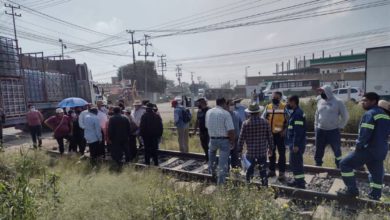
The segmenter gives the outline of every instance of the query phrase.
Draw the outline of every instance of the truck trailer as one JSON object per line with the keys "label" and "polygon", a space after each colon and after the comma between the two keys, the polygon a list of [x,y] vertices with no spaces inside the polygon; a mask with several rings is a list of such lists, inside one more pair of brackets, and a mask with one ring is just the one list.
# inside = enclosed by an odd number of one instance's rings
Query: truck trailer
{"label": "truck trailer", "polygon": [[26,123],[25,115],[29,104],[36,106],[46,117],[53,113],[59,102],[64,99],[70,97],[80,97],[91,103],[95,103],[96,99],[101,97],[99,89],[93,85],[91,74],[86,64],[76,64],[75,59],[64,59],[57,57],[45,57],[43,52],[33,53],[18,53],[18,48],[15,47],[15,40],[0,36],[0,106],[6,115],[5,127],[9,127],[24,128]]}
{"label": "truck trailer", "polygon": [[366,62],[365,85],[365,92],[375,92],[380,95],[382,99],[390,100],[390,46],[383,46],[385,47],[370,48],[366,49]]}

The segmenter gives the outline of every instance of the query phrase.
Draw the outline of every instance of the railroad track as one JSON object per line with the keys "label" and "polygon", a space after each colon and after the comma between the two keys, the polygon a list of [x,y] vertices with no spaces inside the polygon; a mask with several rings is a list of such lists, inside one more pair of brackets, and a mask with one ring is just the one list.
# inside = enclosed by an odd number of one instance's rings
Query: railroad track
{"label": "railroad track", "polygon": [[[341,142],[343,147],[351,147],[355,146],[357,137],[358,137],[358,134],[348,133],[341,133]],[[313,132],[307,132],[307,136],[306,141],[309,146],[315,144],[315,133]],[[164,129],[175,131],[178,129],[175,127],[168,127]],[[193,132],[195,130],[192,128],[189,129]],[[389,146],[390,144],[390,136],[389,138]]]}
{"label": "railroad track", "polygon": [[[333,204],[335,201],[341,207],[353,210],[360,210],[366,208],[383,208],[390,211],[390,203],[386,202],[380,202],[367,199],[363,196],[356,198],[352,198],[340,197],[336,195],[336,191],[344,187],[344,185],[341,179],[340,172],[336,169],[321,167],[309,166],[305,165],[305,171],[306,189],[299,189],[286,186],[284,182],[280,182],[276,178],[269,178],[269,186],[274,189],[277,197],[282,197],[298,201],[302,201],[317,205],[325,203]],[[167,174],[172,175],[181,180],[188,181],[206,182],[212,184],[213,180],[212,176],[207,173],[207,165],[204,161],[204,155],[195,153],[182,153],[175,151],[160,150],[160,154],[159,158],[160,162],[158,169]],[[356,171],[359,187],[364,189],[366,193],[369,187],[367,180],[368,172]],[[386,174],[384,180],[385,184],[384,191],[384,197],[390,198],[390,175]],[[232,175],[229,179],[233,184],[244,185],[245,183],[243,175]],[[142,152],[140,152],[138,160],[142,162],[133,164],[137,168],[148,168],[148,166],[142,164],[143,160]],[[252,184],[261,188],[261,183],[255,179]],[[58,155],[58,153],[53,151],[49,151],[50,154]]]}

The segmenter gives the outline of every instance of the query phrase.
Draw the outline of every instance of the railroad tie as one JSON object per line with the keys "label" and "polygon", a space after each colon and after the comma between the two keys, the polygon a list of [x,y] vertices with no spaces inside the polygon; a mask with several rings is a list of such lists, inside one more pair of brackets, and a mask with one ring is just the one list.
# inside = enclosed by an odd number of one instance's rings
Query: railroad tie
{"label": "railroad tie", "polygon": [[174,157],[172,158],[171,158],[165,162],[161,164],[160,163],[160,167],[162,167],[167,166],[167,165],[172,163],[179,159],[180,158]]}
{"label": "railroad tie", "polygon": [[185,167],[190,165],[196,161],[194,160],[189,160],[184,163],[172,168],[174,170],[180,170]]}
{"label": "railroad tie", "polygon": [[331,187],[328,192],[330,194],[337,194],[337,190],[338,192],[339,190],[344,188],[345,187],[344,183],[342,179],[337,178],[335,179],[334,180],[334,181]]}
{"label": "railroad tie", "polygon": [[208,165],[207,164],[203,164],[203,165],[192,171],[189,173],[200,173],[204,170],[208,168]]}
{"label": "railroad tie", "polygon": [[315,176],[310,174],[305,174],[305,179],[304,177],[306,184],[312,183],[311,182]]}
{"label": "railroad tie", "polygon": [[331,207],[322,205],[319,205],[314,213],[313,218],[311,219],[315,220],[332,219],[333,219],[332,214],[333,212]]}

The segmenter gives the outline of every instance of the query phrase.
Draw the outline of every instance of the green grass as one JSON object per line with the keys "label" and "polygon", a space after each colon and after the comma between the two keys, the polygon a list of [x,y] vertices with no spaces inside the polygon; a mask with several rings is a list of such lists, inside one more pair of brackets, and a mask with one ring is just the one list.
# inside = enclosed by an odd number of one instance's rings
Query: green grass
{"label": "green grass", "polygon": [[188,188],[179,188],[173,178],[153,169],[137,170],[130,166],[125,167],[121,172],[111,172],[108,166],[102,165],[97,168],[92,168],[87,161],[80,161],[76,158],[63,157],[59,159],[51,158],[43,153],[30,150],[19,153],[5,153],[0,155],[0,219],[122,219],[294,219],[298,217],[293,206],[285,205],[281,207],[273,200],[274,194],[271,189],[258,189],[250,186],[234,187],[230,184],[225,187],[217,188],[216,192],[210,195],[201,194],[206,185],[202,184],[198,187]]}

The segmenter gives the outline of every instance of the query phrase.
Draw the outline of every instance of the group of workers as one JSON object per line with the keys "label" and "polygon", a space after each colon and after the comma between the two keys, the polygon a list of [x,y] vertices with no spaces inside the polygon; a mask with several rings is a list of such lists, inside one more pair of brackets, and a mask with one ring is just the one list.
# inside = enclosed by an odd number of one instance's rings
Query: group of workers
{"label": "group of workers", "polygon": [[[254,169],[258,165],[262,185],[267,186],[269,177],[276,177],[276,149],[279,157],[278,162],[279,173],[278,178],[281,182],[286,180],[286,148],[289,149],[290,168],[294,176],[293,180],[286,182],[288,186],[305,189],[304,163],[303,158],[306,145],[306,130],[307,126],[304,112],[299,106],[299,96],[290,96],[285,104],[282,100],[282,93],[274,92],[272,96],[272,102],[264,107],[254,102],[246,109],[240,104],[241,100],[227,100],[223,98],[217,99],[215,108],[209,108],[206,99],[202,98],[197,101],[199,108],[195,125],[195,132],[199,127],[199,135],[201,144],[205,152],[209,165],[209,171],[216,179],[218,184],[224,184],[227,175],[230,167],[236,168],[241,166],[240,159],[245,159],[248,163],[246,178],[249,183],[253,177]],[[369,179],[371,190],[369,197],[375,200],[380,200],[383,184],[384,170],[383,163],[388,153],[388,138],[390,134],[390,107],[389,102],[380,99],[378,94],[370,92],[365,94],[362,100],[362,106],[366,111],[360,122],[355,151],[344,157],[341,150],[341,131],[346,125],[349,119],[348,112],[344,103],[334,96],[330,86],[324,86],[319,89],[319,99],[317,103],[314,126],[315,132],[315,143],[316,149],[314,159],[317,166],[322,166],[325,147],[329,144],[334,152],[336,167],[340,169],[346,188],[339,191],[337,195],[354,197],[360,194],[356,185],[354,170],[366,165],[370,174]],[[219,158],[217,163],[216,153],[219,149]],[[242,150],[246,144],[246,151]],[[269,167],[266,166],[269,159]]]}
{"label": "group of workers", "polygon": [[[295,178],[286,185],[305,189],[304,161],[303,157],[306,145],[306,120],[304,112],[299,106],[299,96],[290,96],[285,103],[281,92],[273,92],[271,103],[264,107],[253,101],[246,109],[241,103],[242,99],[228,100],[219,97],[216,101],[216,107],[210,108],[205,98],[201,98],[196,101],[198,108],[194,132],[199,134],[201,146],[204,150],[210,173],[219,184],[224,184],[230,168],[246,168],[246,179],[249,183],[254,175],[254,170],[258,165],[262,186],[268,186],[268,178],[276,176],[276,162],[278,153],[278,181],[286,181],[286,149],[289,149],[290,168]],[[133,109],[124,107],[124,103],[114,107],[107,107],[99,100],[96,107],[90,104],[83,107],[75,107],[66,112],[62,108],[56,109],[56,114],[44,121],[42,114],[33,106],[29,106],[29,111],[26,116],[33,142],[34,149],[42,145],[41,131],[43,122],[53,131],[60,153],[64,153],[64,139],[69,141],[69,152],[78,152],[83,155],[88,144],[92,164],[96,164],[99,157],[105,157],[106,153],[110,153],[113,160],[121,167],[124,162],[132,162],[137,156],[137,142],[145,154],[145,164],[150,165],[150,159],[158,167],[158,150],[163,132],[163,124],[157,105],[136,100],[133,104]],[[330,145],[334,153],[336,166],[340,169],[346,188],[338,192],[339,195],[354,197],[359,195],[353,171],[365,165],[370,173],[369,179],[371,190],[370,199],[380,200],[383,184],[384,172],[383,162],[387,156],[390,131],[390,103],[379,99],[379,95],[371,92],[364,94],[361,105],[366,111],[360,122],[355,151],[344,157],[341,150],[341,131],[350,119],[344,103],[334,96],[330,86],[324,86],[319,89],[319,98],[314,121],[316,151],[314,158],[317,166],[322,166],[325,147]],[[178,131],[178,144],[181,152],[189,152],[188,137],[192,116],[190,111],[180,103],[180,99],[171,102],[174,112],[174,123]],[[0,129],[5,119],[4,112],[0,109]],[[2,144],[2,133],[0,133],[0,144]],[[219,158],[216,157],[219,150]]]}

